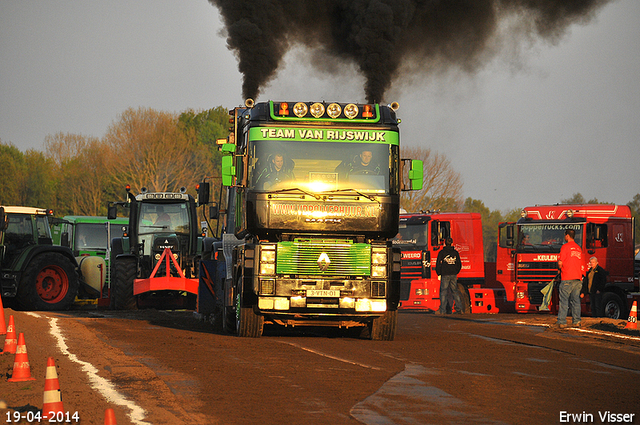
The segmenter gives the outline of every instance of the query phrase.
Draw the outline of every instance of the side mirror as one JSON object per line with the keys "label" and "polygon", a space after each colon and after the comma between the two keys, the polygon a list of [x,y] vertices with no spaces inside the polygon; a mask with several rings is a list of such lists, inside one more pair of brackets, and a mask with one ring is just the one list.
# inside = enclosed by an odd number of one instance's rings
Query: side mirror
{"label": "side mirror", "polygon": [[8,225],[5,212],[4,207],[0,207],[0,231],[2,231],[6,229]]}
{"label": "side mirror", "polygon": [[61,232],[61,237],[60,242],[61,246],[68,247],[70,247],[69,240],[69,233],[67,232],[63,232],[62,234]]}
{"label": "side mirror", "polygon": [[197,185],[197,206],[204,205],[208,203],[209,203],[209,186],[210,186],[208,182],[202,182]]}
{"label": "side mirror", "polygon": [[411,167],[409,173],[409,177],[411,184],[411,190],[421,190],[423,186],[423,179],[424,175],[423,168],[423,160],[411,160]]}
{"label": "side mirror", "polygon": [[214,202],[210,207],[209,210],[209,218],[212,220],[217,220],[219,217],[219,208],[218,204]]}
{"label": "side mirror", "polygon": [[108,207],[108,211],[107,218],[110,220],[117,218],[117,206],[115,205],[109,205]]}
{"label": "side mirror", "polygon": [[506,228],[506,243],[507,247],[513,247],[515,244],[515,237],[514,226],[509,224]]}
{"label": "side mirror", "polygon": [[225,143],[220,146],[220,149],[223,154],[222,159],[221,167],[222,183],[225,186],[232,186],[233,182],[233,179],[236,175],[236,168],[234,165],[234,154],[236,151],[236,144]]}

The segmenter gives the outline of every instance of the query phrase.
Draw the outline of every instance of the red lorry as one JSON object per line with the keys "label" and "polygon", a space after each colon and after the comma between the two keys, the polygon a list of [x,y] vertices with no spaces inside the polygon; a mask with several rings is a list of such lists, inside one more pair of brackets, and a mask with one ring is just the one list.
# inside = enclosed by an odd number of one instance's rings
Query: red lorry
{"label": "red lorry", "polygon": [[401,309],[410,310],[424,310],[437,311],[440,305],[440,280],[435,271],[435,260],[447,237],[452,237],[456,250],[460,253],[462,268],[458,276],[458,289],[465,303],[465,311],[495,313],[513,310],[513,294],[509,302],[506,289],[513,293],[513,286],[506,288],[502,282],[496,279],[495,263],[484,263],[483,235],[480,213],[457,213],[419,212],[417,213],[401,213],[398,235],[393,239],[393,246],[401,249]]}
{"label": "red lorry", "polygon": [[[543,299],[542,291],[558,274],[557,262],[566,229],[573,229],[576,233],[575,242],[582,247],[585,262],[592,256],[598,257],[599,265],[609,272],[606,291],[603,295],[603,310],[598,314],[613,318],[626,318],[634,292],[638,292],[638,280],[634,276],[634,219],[628,206],[624,205],[590,204],[575,205],[558,204],[552,205],[525,207],[522,212],[522,218],[515,223],[505,223],[500,225],[498,247],[497,272],[506,282],[511,281],[515,289],[515,310],[520,313],[539,312]],[[583,314],[591,315],[589,298],[587,293],[582,300]],[[557,312],[557,295],[551,301],[551,312]]]}

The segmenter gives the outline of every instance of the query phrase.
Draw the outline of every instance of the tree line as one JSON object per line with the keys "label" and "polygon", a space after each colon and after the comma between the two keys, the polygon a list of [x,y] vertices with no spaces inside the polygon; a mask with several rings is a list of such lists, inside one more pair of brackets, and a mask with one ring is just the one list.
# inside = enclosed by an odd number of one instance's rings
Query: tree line
{"label": "tree line", "polygon": [[177,191],[184,186],[190,194],[195,195],[195,185],[205,177],[217,173],[220,161],[214,140],[228,136],[228,111],[220,106],[212,109],[198,112],[190,110],[179,114],[157,111],[149,108],[127,109],[109,127],[104,137],[98,138],[69,133],[59,133],[45,137],[44,152],[31,149],[23,153],[13,145],[0,142],[0,166],[5,177],[0,181],[0,204],[13,205],[53,208],[56,216],[75,215],[106,215],[108,202],[125,199],[124,187],[129,184],[133,193],[138,193],[144,186],[150,191]]}
{"label": "tree line", "polygon": [[[172,192],[184,187],[195,197],[195,186],[205,178],[219,176],[220,156],[215,141],[229,135],[229,117],[227,109],[219,106],[208,110],[199,111],[189,110],[179,113],[162,112],[149,108],[127,109],[113,121],[102,138],[69,133],[58,133],[45,137],[44,152],[32,149],[23,152],[10,143],[0,142],[0,165],[3,177],[0,181],[0,204],[52,208],[58,218],[67,215],[106,216],[108,203],[125,199],[125,185],[130,185],[133,193],[139,193],[144,186],[150,191]],[[403,147],[401,157],[424,160],[424,182],[422,190],[403,192],[401,196],[401,207],[410,212],[423,211],[448,211],[479,212],[482,217],[485,252],[485,259],[492,260],[495,255],[497,228],[500,222],[515,221],[519,218],[521,207],[504,212],[487,208],[481,200],[463,197],[463,182],[460,173],[455,171],[446,155],[421,147]],[[559,203],[607,203],[592,199],[587,201],[578,193]],[[640,193],[627,204],[636,218],[640,218]],[[636,234],[640,230],[640,219],[636,219]]]}

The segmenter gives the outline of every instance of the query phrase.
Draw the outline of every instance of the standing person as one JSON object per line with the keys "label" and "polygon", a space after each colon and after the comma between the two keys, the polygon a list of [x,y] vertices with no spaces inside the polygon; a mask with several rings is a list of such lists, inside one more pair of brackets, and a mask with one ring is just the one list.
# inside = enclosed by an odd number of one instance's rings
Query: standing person
{"label": "standing person", "polygon": [[598,264],[598,258],[594,256],[589,259],[589,268],[583,282],[583,288],[589,293],[589,297],[592,317],[601,317],[602,307],[602,295],[605,289],[608,272]]}
{"label": "standing person", "polygon": [[559,307],[556,325],[561,328],[567,327],[566,320],[569,306],[571,307],[572,317],[572,327],[581,327],[581,309],[580,296],[584,271],[584,261],[581,248],[575,241],[575,230],[571,229],[567,229],[564,236],[565,242],[561,249],[558,264],[560,270],[561,278],[559,289]]}
{"label": "standing person", "polygon": [[461,260],[458,251],[452,246],[453,242],[452,238],[448,237],[445,241],[445,247],[439,253],[436,262],[436,273],[441,277],[440,296],[440,306],[437,314],[446,314],[447,310],[447,304],[451,302],[452,296],[456,305],[451,305],[452,312],[455,306],[455,313],[465,313],[457,287],[457,275],[461,269]]}

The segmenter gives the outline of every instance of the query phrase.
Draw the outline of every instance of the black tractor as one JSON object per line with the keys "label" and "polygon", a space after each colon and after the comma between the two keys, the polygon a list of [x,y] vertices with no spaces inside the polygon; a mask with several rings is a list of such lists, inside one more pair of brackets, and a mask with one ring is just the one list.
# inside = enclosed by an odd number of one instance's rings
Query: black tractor
{"label": "black tractor", "polygon": [[195,199],[182,188],[179,193],[167,192],[148,192],[144,187],[137,196],[133,195],[127,185],[127,201],[111,203],[108,210],[108,219],[115,219],[119,205],[128,211],[129,223],[122,237],[111,239],[111,265],[112,269],[111,308],[124,310],[148,307],[169,309],[176,308],[194,309],[198,290],[198,271],[204,240],[197,218]]}

